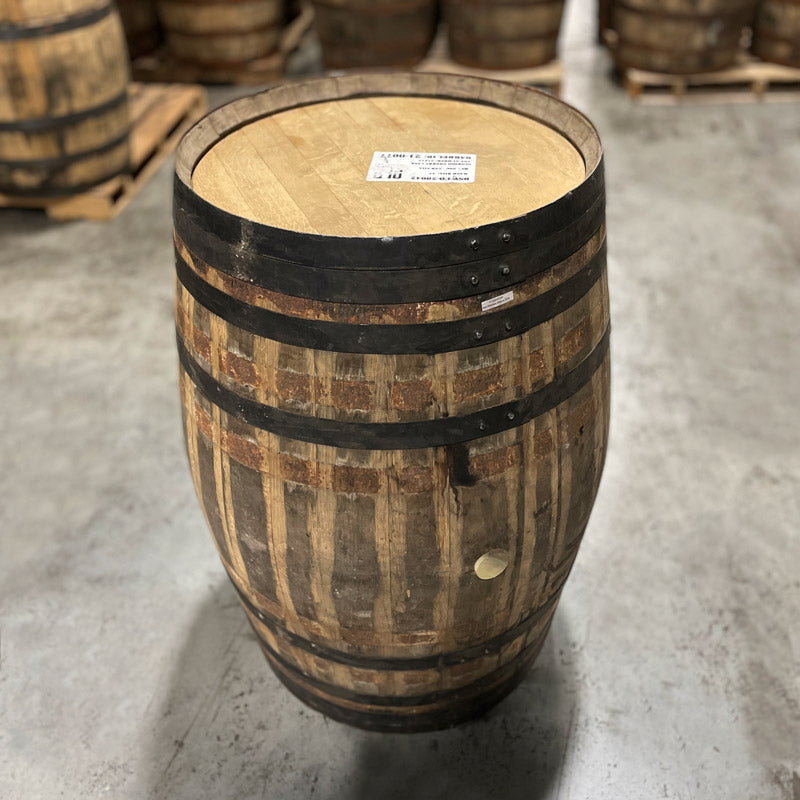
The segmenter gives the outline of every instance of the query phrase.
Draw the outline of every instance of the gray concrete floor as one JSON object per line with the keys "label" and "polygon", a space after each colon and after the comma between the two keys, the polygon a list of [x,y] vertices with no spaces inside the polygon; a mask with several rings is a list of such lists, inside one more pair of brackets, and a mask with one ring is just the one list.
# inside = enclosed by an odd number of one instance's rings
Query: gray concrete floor
{"label": "gray concrete floor", "polygon": [[565,36],[566,96],[596,120],[607,149],[613,340],[613,428],[606,473],[589,529],[541,659],[519,689],[484,719],[447,732],[403,737],[360,732],[327,720],[292,698],[269,672],[220,567],[191,485],[181,439],[171,303],[170,167],[164,167],[121,217],[112,223],[51,224],[37,212],[0,211],[0,377],[3,397],[0,403],[0,797],[9,800],[44,798],[470,798],[754,798],[800,798],[800,624],[800,421],[798,417],[800,314],[800,104],[648,108],[636,106],[609,79],[607,57],[592,44],[590,4],[573,1]]}

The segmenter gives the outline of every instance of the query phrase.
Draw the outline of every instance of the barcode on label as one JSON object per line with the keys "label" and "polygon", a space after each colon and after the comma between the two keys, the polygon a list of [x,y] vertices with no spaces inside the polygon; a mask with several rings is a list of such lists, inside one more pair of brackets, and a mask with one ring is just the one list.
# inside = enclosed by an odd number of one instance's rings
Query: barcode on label
{"label": "barcode on label", "polygon": [[513,301],[514,297],[513,291],[511,291],[486,300],[481,303],[481,308],[483,312],[491,310]]}
{"label": "barcode on label", "polygon": [[367,175],[367,181],[378,182],[418,182],[441,183],[474,183],[477,157],[475,154],[440,153],[416,153],[375,151]]}

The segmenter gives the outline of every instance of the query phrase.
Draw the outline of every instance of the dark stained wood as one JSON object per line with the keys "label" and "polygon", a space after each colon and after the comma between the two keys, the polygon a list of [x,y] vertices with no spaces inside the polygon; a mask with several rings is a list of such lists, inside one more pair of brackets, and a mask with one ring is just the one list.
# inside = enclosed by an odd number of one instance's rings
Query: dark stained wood
{"label": "dark stained wood", "polygon": [[437,8],[435,0],[313,0],[314,24],[321,44],[323,60],[328,68],[339,69],[374,66],[414,66],[425,57],[435,33]]}
{"label": "dark stained wood", "polygon": [[158,16],[156,0],[115,0],[122,20],[131,60],[155,51],[163,41],[163,33]]}
{"label": "dark stained wood", "polygon": [[[586,526],[602,473],[609,423],[609,359],[605,353],[586,383],[526,423],[451,445],[376,449],[321,445],[256,427],[208,400],[187,371],[180,372],[189,464],[221,558],[270,663],[282,681],[305,702],[340,720],[377,730],[421,730],[449,726],[485,710],[514,688],[541,648]],[[452,419],[532,394],[575,372],[605,343],[610,316],[604,270],[589,289],[564,310],[531,329],[485,345],[425,354],[342,353],[298,347],[244,330],[208,311],[179,281],[176,308],[177,335],[189,358],[230,392],[267,406],[347,425]],[[602,148],[587,120],[545,93],[482,79],[416,73],[347,76],[282,87],[219,109],[187,136],[177,159],[177,180],[200,192],[195,168],[200,158],[244,122],[301,105],[310,113],[333,114],[317,101],[381,96],[384,111],[417,95],[448,99],[453,126],[473,113],[492,115],[472,98],[544,125],[578,145],[583,183],[599,166]],[[354,325],[428,323],[444,320],[482,318],[481,293],[460,299],[380,305],[311,301],[252,286],[217,270],[209,253],[197,254],[176,235],[177,253],[196,277],[251,304],[310,322],[324,318]],[[605,228],[602,222],[565,260],[512,286],[514,304],[562,286],[604,250]],[[488,238],[491,224],[453,232],[447,226],[447,208],[439,221],[414,214],[410,204],[405,217],[425,233]],[[541,157],[546,145],[523,137],[509,142],[509,157]],[[284,171],[285,185],[297,200],[307,188]],[[485,143],[475,142],[478,158],[495,140],[487,135]],[[350,192],[366,183],[360,164]],[[336,224],[323,210],[318,225]],[[381,280],[376,271],[365,270],[365,280]],[[487,183],[476,182],[472,191],[486,193]],[[539,164],[542,180],[547,180],[548,166]],[[342,175],[329,177],[341,189]]]}
{"label": "dark stained wood", "polygon": [[800,68],[800,4],[795,0],[760,0],[754,26],[752,46],[752,52],[763,60],[797,68]]}
{"label": "dark stained wood", "polygon": [[612,15],[612,26],[617,35],[612,51],[617,65],[622,68],[635,68],[656,72],[675,74],[702,73],[725,68],[731,65],[741,51],[741,42],[744,28],[751,22],[756,0],[622,0],[614,0]]}
{"label": "dark stained wood", "polygon": [[129,158],[128,130],[130,125],[127,102],[128,58],[122,27],[116,10],[94,0],[75,0],[69,3],[39,0],[33,2],[5,4],[9,16],[1,21],[9,26],[0,42],[0,192],[18,196],[52,197],[77,193],[125,171]]}

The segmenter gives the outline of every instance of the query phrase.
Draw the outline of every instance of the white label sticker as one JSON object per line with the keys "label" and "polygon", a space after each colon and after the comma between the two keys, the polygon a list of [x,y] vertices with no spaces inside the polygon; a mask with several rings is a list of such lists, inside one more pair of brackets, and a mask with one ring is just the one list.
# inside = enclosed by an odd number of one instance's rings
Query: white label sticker
{"label": "white label sticker", "polygon": [[481,308],[483,312],[491,310],[513,301],[515,292],[511,291],[486,300],[481,303]]}
{"label": "white label sticker", "polygon": [[475,154],[389,152],[375,151],[367,176],[367,181],[392,182],[466,183],[474,183],[477,157]]}

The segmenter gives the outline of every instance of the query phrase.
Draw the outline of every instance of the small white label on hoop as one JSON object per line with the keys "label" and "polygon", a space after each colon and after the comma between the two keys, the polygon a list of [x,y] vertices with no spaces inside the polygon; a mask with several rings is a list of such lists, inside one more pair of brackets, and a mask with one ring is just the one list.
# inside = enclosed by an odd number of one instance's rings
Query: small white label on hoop
{"label": "small white label on hoop", "polygon": [[510,291],[484,301],[481,304],[482,311],[485,312],[499,307],[513,301],[514,297],[514,292]]}
{"label": "small white label on hoop", "polygon": [[392,152],[375,151],[367,175],[367,181],[386,182],[466,183],[475,183],[477,154]]}

